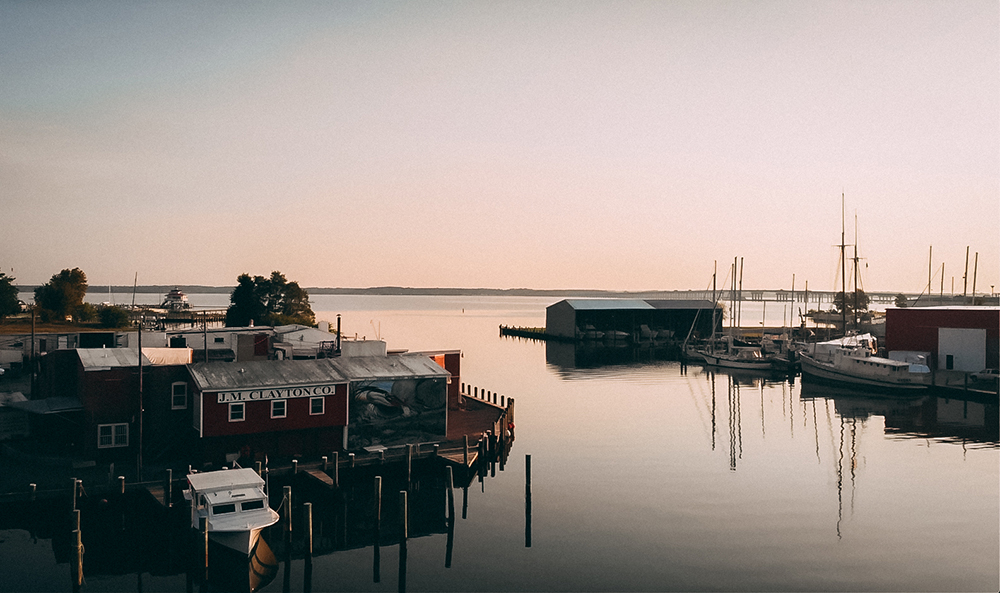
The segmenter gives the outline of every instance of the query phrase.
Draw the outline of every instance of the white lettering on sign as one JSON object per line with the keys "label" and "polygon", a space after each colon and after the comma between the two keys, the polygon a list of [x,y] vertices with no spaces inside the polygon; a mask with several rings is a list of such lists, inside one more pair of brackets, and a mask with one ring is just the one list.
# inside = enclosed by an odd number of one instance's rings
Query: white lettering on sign
{"label": "white lettering on sign", "polygon": [[326,385],[295,387],[270,388],[254,390],[228,391],[217,393],[217,403],[245,402],[250,401],[284,399],[325,396],[335,394],[336,388],[335,383]]}

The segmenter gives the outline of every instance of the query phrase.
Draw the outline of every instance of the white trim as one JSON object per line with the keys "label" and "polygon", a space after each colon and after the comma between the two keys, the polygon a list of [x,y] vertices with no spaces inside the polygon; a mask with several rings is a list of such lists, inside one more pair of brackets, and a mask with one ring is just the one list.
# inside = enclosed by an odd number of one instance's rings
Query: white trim
{"label": "white trim", "polygon": [[[246,407],[244,402],[233,402],[229,404],[228,416],[229,422],[240,422],[245,421],[246,411]],[[236,419],[233,418],[233,412],[237,407],[240,411],[240,418]]]}
{"label": "white trim", "polygon": [[[109,423],[107,424],[98,424],[98,441],[97,446],[99,449],[129,447],[129,427],[128,423]],[[107,444],[102,444],[102,439],[109,439]],[[106,427],[108,434],[101,434]],[[123,436],[123,441],[119,439]]]}
{"label": "white trim", "polygon": [[[171,410],[180,410],[187,409],[188,405],[188,395],[187,382],[182,381],[172,382],[170,389],[171,395]],[[179,386],[183,386],[183,393],[177,394],[174,389]],[[183,405],[178,405],[176,398],[180,396],[183,396]]]}
{"label": "white trim", "polygon": [[[325,397],[312,397],[309,401],[309,415],[325,415]],[[319,412],[313,412],[313,404],[317,401],[321,402],[321,408]]]}
{"label": "white trim", "polygon": [[[287,407],[288,403],[286,399],[275,399],[271,401],[271,418],[286,418],[288,413]],[[282,408],[282,412],[280,415],[276,414],[275,409],[279,402],[280,402]]]}

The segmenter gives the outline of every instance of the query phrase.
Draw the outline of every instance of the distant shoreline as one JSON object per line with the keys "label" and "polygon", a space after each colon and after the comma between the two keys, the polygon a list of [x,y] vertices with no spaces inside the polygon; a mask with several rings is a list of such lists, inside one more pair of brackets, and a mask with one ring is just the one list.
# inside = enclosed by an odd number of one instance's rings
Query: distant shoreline
{"label": "distant shoreline", "polygon": [[[628,291],[620,291],[593,289],[540,289],[518,288],[503,289],[487,288],[460,288],[380,286],[365,288],[323,287],[304,287],[310,295],[374,295],[397,296],[516,296],[520,297],[613,298],[656,299],[699,298],[692,295],[704,295],[712,291],[703,289]],[[135,293],[140,294],[164,294],[177,287],[187,294],[229,294],[235,286],[173,285],[116,286],[90,285],[87,290],[90,295],[113,293],[118,295]],[[772,293],[791,293],[790,289],[743,289],[744,294],[759,292]],[[869,295],[882,294],[903,294],[909,297],[917,296],[917,293],[897,291],[866,291]],[[39,285],[21,285],[16,287],[19,292],[32,293]],[[840,291],[812,290],[810,294],[836,294]],[[727,290],[720,290],[717,294],[727,294]],[[797,290],[795,294],[803,294],[805,290]]]}

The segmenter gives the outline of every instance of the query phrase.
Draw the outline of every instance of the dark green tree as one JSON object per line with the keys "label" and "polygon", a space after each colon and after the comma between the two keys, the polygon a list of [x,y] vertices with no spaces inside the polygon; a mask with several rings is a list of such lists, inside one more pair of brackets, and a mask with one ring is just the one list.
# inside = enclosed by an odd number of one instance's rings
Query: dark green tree
{"label": "dark green tree", "polygon": [[894,305],[899,308],[904,308],[908,306],[908,299],[904,294],[900,293],[895,296]]}
{"label": "dark green tree", "polygon": [[248,326],[252,322],[264,325],[278,325],[296,323],[311,326],[315,326],[315,316],[310,307],[308,293],[295,282],[288,282],[285,276],[277,271],[273,271],[270,277],[254,276],[245,273],[238,276],[238,283],[231,294],[231,304],[227,311],[226,325],[232,327]]}
{"label": "dark green tree", "polygon": [[20,303],[18,299],[18,291],[14,283],[15,278],[8,276],[0,271],[0,320],[9,315],[21,312]]}
{"label": "dark green tree", "polygon": [[130,320],[128,312],[123,308],[116,306],[104,306],[99,309],[98,316],[101,326],[107,328],[119,328],[127,326]]}
{"label": "dark green tree", "polygon": [[869,307],[869,298],[864,291],[859,289],[859,290],[846,293],[846,297],[842,292],[835,295],[833,303],[835,309],[839,312],[844,311],[846,305],[846,313],[851,316],[855,309],[855,303],[857,303],[857,312],[867,311]]}
{"label": "dark green tree", "polygon": [[86,276],[84,272],[78,268],[71,269],[65,269],[53,276],[48,283],[39,287],[35,291],[35,303],[39,307],[42,320],[64,319],[67,315],[76,315],[81,307],[88,288]]}

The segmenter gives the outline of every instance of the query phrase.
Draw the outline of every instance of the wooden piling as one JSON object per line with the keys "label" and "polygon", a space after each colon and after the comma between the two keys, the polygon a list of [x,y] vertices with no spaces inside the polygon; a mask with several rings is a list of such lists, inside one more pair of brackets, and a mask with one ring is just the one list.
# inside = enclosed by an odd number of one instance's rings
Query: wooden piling
{"label": "wooden piling", "polygon": [[463,456],[464,465],[467,469],[469,465],[469,439],[468,435],[464,435],[464,441]]}
{"label": "wooden piling", "polygon": [[120,496],[125,494],[125,476],[117,476],[118,486],[117,491]]}
{"label": "wooden piling", "polygon": [[324,472],[328,472],[329,468],[328,456],[322,456],[321,461],[322,459],[322,471]]}
{"label": "wooden piling", "polygon": [[77,509],[78,484],[78,479],[74,477],[71,478],[70,491],[71,499],[70,504],[70,508],[71,512]]}
{"label": "wooden piling", "polygon": [[413,450],[413,446],[409,444],[406,447],[406,477],[407,489],[409,489],[412,482],[412,468]]}
{"label": "wooden piling", "polygon": [[306,533],[306,555],[307,561],[310,559],[313,553],[313,525],[312,502],[303,502],[304,522]]}
{"label": "wooden piling", "polygon": [[408,524],[407,491],[400,491],[399,496],[399,500],[401,523],[399,556],[398,593],[405,593],[406,589],[406,562],[407,552]]}
{"label": "wooden piling", "polygon": [[284,521],[286,541],[290,541],[292,532],[292,515],[291,511],[292,505],[292,497],[291,486],[283,486],[283,499],[282,504],[284,505],[285,517],[285,523]]}
{"label": "wooden piling", "polygon": [[256,460],[255,465],[255,472],[256,472],[258,476],[263,477],[263,471],[262,462]]}
{"label": "wooden piling", "polygon": [[335,451],[332,454],[332,459],[333,473],[332,477],[335,487],[339,488],[339,453]]}
{"label": "wooden piling", "polygon": [[209,530],[207,517],[199,517],[199,525],[201,537],[200,540],[202,550],[203,564],[203,574],[202,576],[203,580],[207,580],[208,576],[209,560]]}
{"label": "wooden piling", "polygon": [[349,453],[349,465],[352,470],[355,466],[355,453]]}
{"label": "wooden piling", "polygon": [[292,471],[293,475],[298,473],[298,460],[293,458],[292,463]]}
{"label": "wooden piling", "polygon": [[172,507],[172,498],[173,474],[172,469],[167,468],[166,473],[164,487],[164,498],[163,502],[165,507],[170,508]]}
{"label": "wooden piling", "polygon": [[34,503],[36,499],[37,488],[37,484],[33,483],[29,483],[29,500]]}
{"label": "wooden piling", "polygon": [[528,453],[525,457],[525,520],[525,547],[531,548],[531,457]]}
{"label": "wooden piling", "polygon": [[71,538],[71,552],[72,556],[71,565],[71,571],[73,590],[78,592],[83,583],[83,555],[82,532],[78,527],[72,531]]}
{"label": "wooden piling", "polygon": [[450,465],[446,467],[446,478],[447,500],[447,517],[450,522],[454,522],[455,518],[454,487],[453,470]]}
{"label": "wooden piling", "polygon": [[373,582],[379,583],[381,574],[380,569],[381,510],[382,502],[382,480],[381,476],[375,476],[374,481],[374,494],[373,498],[374,504],[373,563]]}

